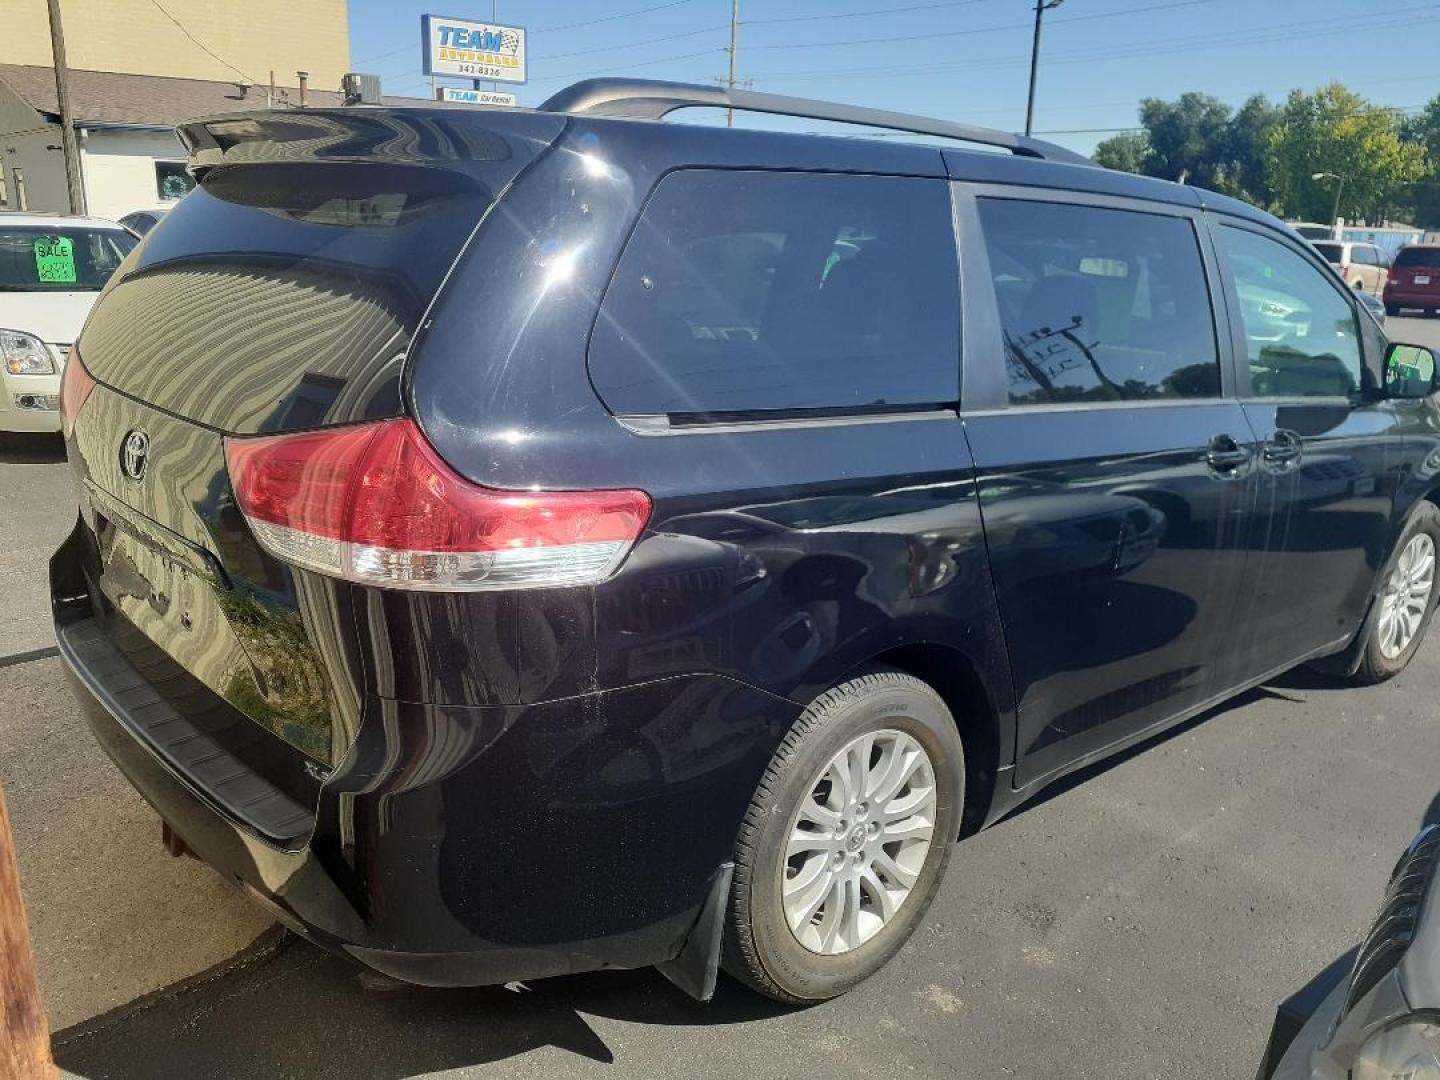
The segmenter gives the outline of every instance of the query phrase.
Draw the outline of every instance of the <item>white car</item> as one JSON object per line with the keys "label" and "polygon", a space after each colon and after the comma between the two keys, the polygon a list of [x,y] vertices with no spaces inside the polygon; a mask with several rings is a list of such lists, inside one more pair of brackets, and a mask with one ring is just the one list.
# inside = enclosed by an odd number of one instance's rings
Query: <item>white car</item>
{"label": "white car", "polygon": [[0,216],[0,432],[54,432],[59,430],[58,398],[64,362],[101,288],[138,240],[120,225],[105,219],[20,213]]}

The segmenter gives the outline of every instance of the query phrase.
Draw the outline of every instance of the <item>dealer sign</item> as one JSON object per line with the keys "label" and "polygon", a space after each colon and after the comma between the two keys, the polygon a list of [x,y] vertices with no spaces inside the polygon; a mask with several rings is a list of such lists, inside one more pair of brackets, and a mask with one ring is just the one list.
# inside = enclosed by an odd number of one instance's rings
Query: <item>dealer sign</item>
{"label": "dealer sign", "polygon": [[425,75],[445,75],[514,83],[526,83],[526,31],[521,28],[427,14],[421,17],[424,70]]}

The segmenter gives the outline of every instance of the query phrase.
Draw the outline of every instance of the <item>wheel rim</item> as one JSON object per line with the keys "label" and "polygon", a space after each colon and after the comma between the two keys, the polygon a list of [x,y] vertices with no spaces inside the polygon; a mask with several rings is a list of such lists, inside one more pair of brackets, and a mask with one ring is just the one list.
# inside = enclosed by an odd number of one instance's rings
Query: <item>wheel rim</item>
{"label": "wheel rim", "polygon": [[1433,540],[1428,533],[1417,533],[1405,546],[1385,585],[1378,629],[1380,651],[1386,659],[1393,660],[1401,656],[1415,640],[1429,606],[1434,586],[1436,565],[1436,548]]}
{"label": "wheel rim", "polygon": [[786,921],[799,945],[817,954],[835,955],[851,951],[870,939],[892,920],[914,888],[930,851],[936,815],[937,796],[934,765],[920,742],[905,732],[887,729],[861,735],[842,749],[816,774],[790,823],[780,883]]}

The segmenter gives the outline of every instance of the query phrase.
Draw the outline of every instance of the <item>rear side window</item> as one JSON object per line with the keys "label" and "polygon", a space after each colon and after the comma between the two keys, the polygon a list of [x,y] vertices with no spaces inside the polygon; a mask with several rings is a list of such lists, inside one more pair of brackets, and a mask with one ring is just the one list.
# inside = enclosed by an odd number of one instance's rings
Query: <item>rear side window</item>
{"label": "rear side window", "polygon": [[979,207],[1004,333],[1010,402],[1016,405],[1212,397],[1220,394],[1220,369],[1211,306],[1196,234],[1190,221],[1182,218],[1076,205],[981,198]]}
{"label": "rear side window", "polygon": [[1398,252],[1393,265],[1400,268],[1415,267],[1424,267],[1434,269],[1440,269],[1440,247],[1408,247]]}
{"label": "rear side window", "polygon": [[861,409],[953,403],[958,399],[959,302],[956,260],[947,187],[941,180],[851,175],[685,169],[663,178],[645,208],[605,296],[590,346],[590,375],[606,404],[619,414],[723,414],[824,409]]}
{"label": "rear side window", "polygon": [[1289,246],[1250,230],[1226,224],[1216,231],[1228,259],[1246,339],[1252,393],[1261,397],[1347,397],[1361,388],[1363,380],[1360,337],[1356,313],[1339,278],[1316,267]]}
{"label": "rear side window", "polygon": [[1344,248],[1342,244],[1336,243],[1314,243],[1314,247],[1321,256],[1334,265],[1341,265],[1344,261]]}

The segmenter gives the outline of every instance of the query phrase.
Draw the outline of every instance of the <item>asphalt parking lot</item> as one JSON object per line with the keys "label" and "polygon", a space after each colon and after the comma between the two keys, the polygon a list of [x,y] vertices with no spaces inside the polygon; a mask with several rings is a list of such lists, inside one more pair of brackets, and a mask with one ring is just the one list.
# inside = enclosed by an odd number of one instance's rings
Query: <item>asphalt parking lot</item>
{"label": "asphalt parking lot", "polygon": [[[1277,1002],[1350,947],[1370,922],[1393,859],[1424,820],[1440,819],[1439,640],[1428,641],[1408,671],[1386,686],[1359,690],[1296,671],[1122,757],[1054,787],[1036,803],[960,846],[925,926],[888,970],[846,998],[807,1010],[782,1009],[724,982],[709,1007],[692,1003],[652,971],[605,973],[498,988],[446,992],[397,986],[294,940],[267,935],[267,921],[199,864],[162,854],[157,821],[96,750],[71,704],[57,659],[49,657],[44,562],[74,518],[68,476],[58,441],[0,440],[0,584],[10,612],[0,629],[0,772],[11,807],[39,967],[62,1067],[82,1077],[479,1077],[908,1076],[1120,1078],[1251,1077]],[[1391,338],[1440,345],[1440,320],[1391,319]]]}

